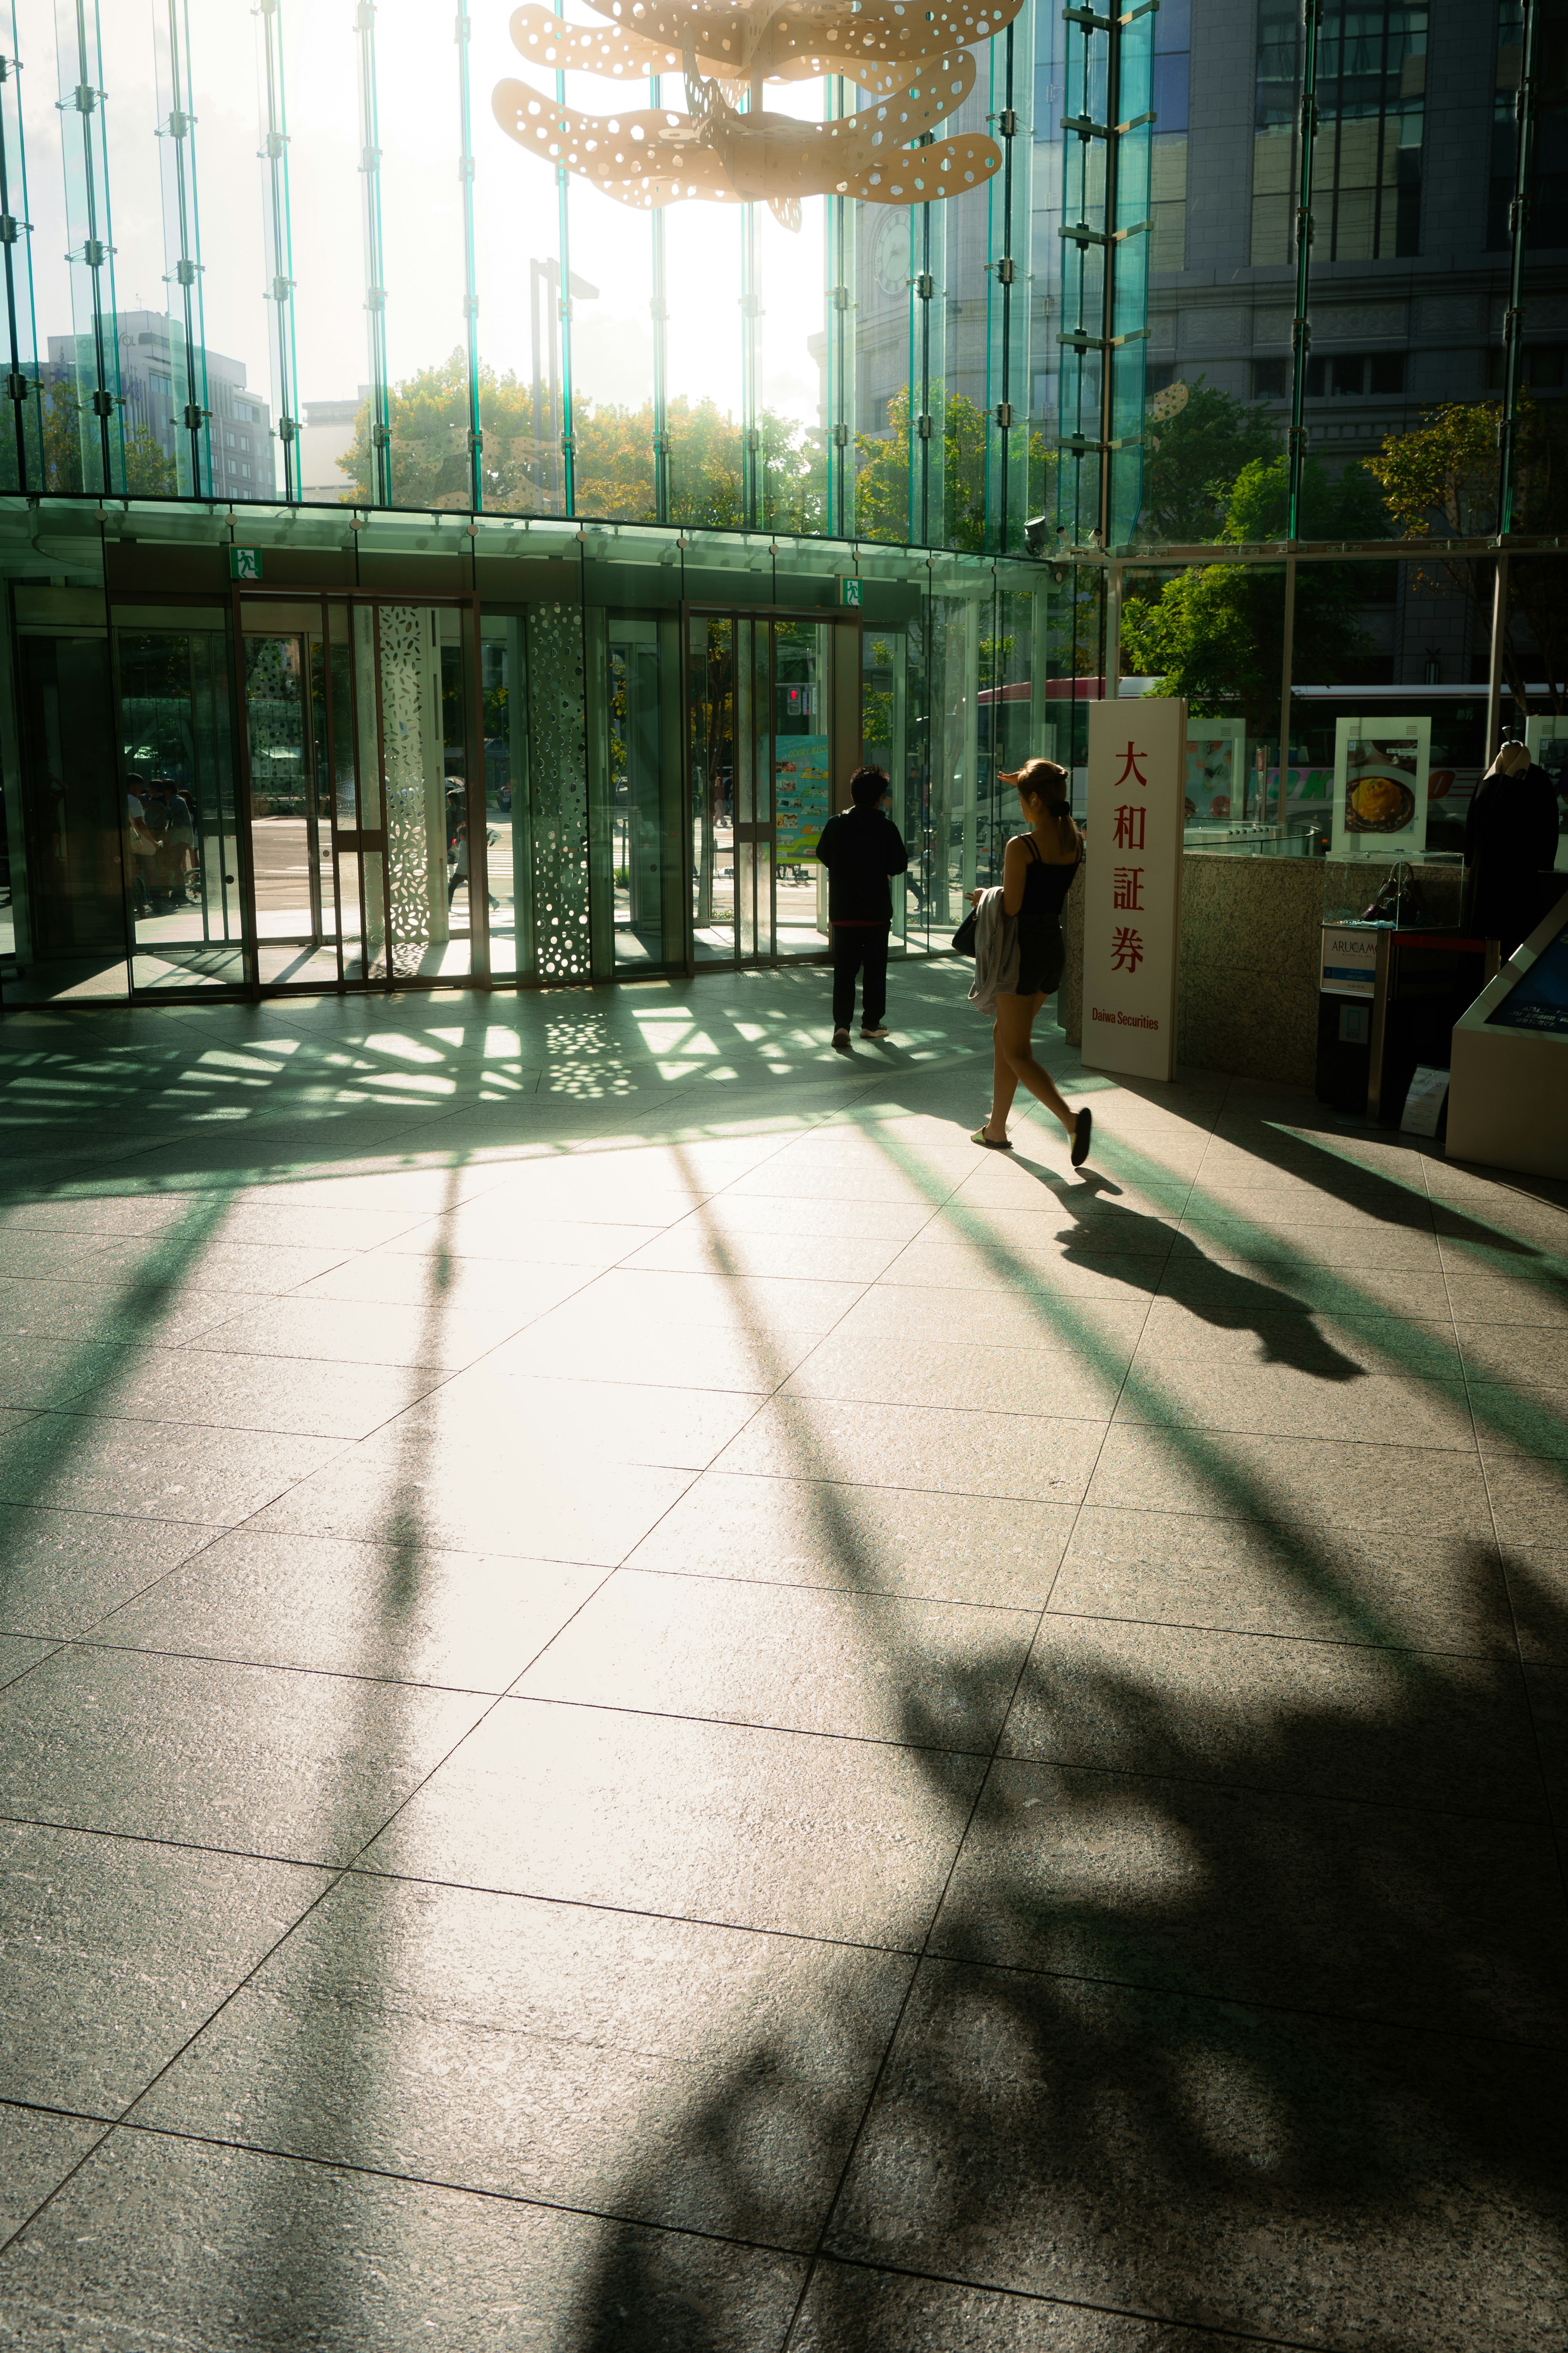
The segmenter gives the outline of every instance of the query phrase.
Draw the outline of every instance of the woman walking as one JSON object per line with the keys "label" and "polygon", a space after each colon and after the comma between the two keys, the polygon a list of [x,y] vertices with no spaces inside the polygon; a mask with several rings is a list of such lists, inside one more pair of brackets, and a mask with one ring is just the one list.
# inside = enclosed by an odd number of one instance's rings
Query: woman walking
{"label": "woman walking", "polygon": [[1003,861],[1003,910],[1017,923],[1017,993],[996,992],[993,1096],[990,1116],[972,1140],[991,1149],[1011,1150],[1005,1123],[1020,1082],[1052,1112],[1071,1141],[1071,1165],[1082,1166],[1089,1150],[1093,1118],[1088,1107],[1074,1113],[1032,1050],[1032,1025],[1047,997],[1058,989],[1066,960],[1060,913],[1083,857],[1082,837],[1071,815],[1068,772],[1049,759],[1033,758],[1016,773],[999,772],[999,781],[1016,786],[1028,831],[1007,840]]}

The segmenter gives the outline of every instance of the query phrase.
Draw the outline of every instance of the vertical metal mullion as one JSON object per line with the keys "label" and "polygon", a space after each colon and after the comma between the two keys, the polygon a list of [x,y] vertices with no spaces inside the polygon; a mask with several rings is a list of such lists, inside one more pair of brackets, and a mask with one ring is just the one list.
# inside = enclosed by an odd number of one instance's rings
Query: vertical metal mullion
{"label": "vertical metal mullion", "polygon": [[[343,990],[345,976],[341,875],[337,810],[337,766],[332,684],[332,642],[331,631],[331,607],[324,591],[320,598],[323,658],[324,757],[326,762],[328,821],[336,941],[337,984],[340,993]],[[351,681],[353,663],[351,630],[349,644]]]}
{"label": "vertical metal mullion", "polygon": [[489,919],[489,865],[482,702],[482,620],[480,597],[475,589],[459,608],[459,645],[463,659],[466,790],[465,795],[468,845],[470,943],[470,980],[482,979],[488,989],[490,982],[490,943]]}
{"label": "vertical metal mullion", "polygon": [[1297,578],[1297,563],[1294,554],[1287,554],[1285,568],[1279,779],[1277,800],[1277,821],[1282,828],[1287,823],[1291,703],[1293,681],[1293,649]]}
{"label": "vertical metal mullion", "polygon": [[237,582],[230,586],[231,656],[235,683],[236,733],[238,759],[236,801],[236,843],[240,894],[242,951],[249,966],[247,994],[253,1001],[259,1001],[260,987],[258,914],[252,836],[253,803],[244,637],[241,615],[241,588]]}
{"label": "vertical metal mullion", "polygon": [[358,83],[365,290],[372,410],[373,496],[375,504],[390,506],[393,493],[389,391],[386,357],[384,266],[380,197],[381,157],[374,40],[375,0],[357,0],[355,28],[358,37]]}
{"label": "vertical metal mullion", "polygon": [[[36,328],[33,340],[33,370],[30,375],[23,369],[14,256],[19,237],[31,236],[31,223],[26,218],[25,166],[23,218],[12,215],[10,190],[11,170],[5,129],[4,104],[0,99],[0,248],[3,251],[9,357],[10,365],[5,389],[14,407],[18,489],[24,492],[29,488],[26,448],[26,406],[35,395],[37,375]],[[23,138],[19,83],[20,59],[10,56],[0,58],[0,85],[9,85],[16,92],[16,118],[19,148]],[[31,268],[29,245],[27,265],[30,286]]]}
{"label": "vertical metal mullion", "polygon": [[462,195],[464,241],[464,308],[468,371],[469,489],[471,509],[477,513],[482,510],[482,425],[479,398],[475,190],[476,167],[472,142],[469,61],[471,23],[463,0],[458,0],[455,35],[458,60],[460,147],[458,174]]}
{"label": "vertical metal mullion", "polygon": [[758,237],[755,204],[746,203],[741,208],[741,325],[742,523],[750,530],[762,527],[763,502],[761,493],[760,431],[757,423],[761,295],[759,290]]}
{"label": "vertical metal mullion", "polygon": [[1292,325],[1291,420],[1289,433],[1287,540],[1292,543],[1300,536],[1300,493],[1306,448],[1304,404],[1310,335],[1309,311],[1314,160],[1319,119],[1316,87],[1321,0],[1304,0],[1299,128],[1300,148],[1296,222],[1296,301]]}
{"label": "vertical metal mullion", "polygon": [[[650,308],[653,333],[653,442],[656,517],[660,525],[668,523],[670,505],[670,461],[668,390],[668,302],[664,209],[656,207],[651,214],[651,280]],[[649,79],[650,105],[656,109],[660,105],[661,79],[657,75]]]}
{"label": "vertical metal mullion", "polygon": [[[1111,441],[1114,438],[1113,353],[1115,332],[1115,239],[1118,208],[1120,89],[1121,27],[1120,18],[1112,16],[1107,28],[1107,58],[1105,135],[1106,152],[1103,213],[1104,232],[1101,299],[1099,482],[1097,527],[1100,547],[1110,547],[1113,499]],[[1088,76],[1086,65],[1086,109],[1088,100]]]}
{"label": "vertical metal mullion", "polygon": [[188,495],[200,497],[211,488],[210,456],[204,482],[203,441],[207,423],[206,364],[193,98],[186,0],[165,0],[154,19],[160,120],[157,136],[165,142],[160,174],[167,270],[165,280],[177,302],[184,343],[184,399],[180,420],[188,441],[186,480],[179,486]]}
{"label": "vertical metal mullion", "polygon": [[[1006,552],[1009,522],[1008,501],[1013,414],[1011,401],[1011,340],[1013,280],[1015,267],[1012,247],[1014,162],[1015,156],[1014,62],[1015,26],[1010,21],[1005,34],[1004,109],[1001,126],[1004,150],[1002,265],[998,273],[1001,295],[1000,349],[1000,384],[996,419],[1000,438],[998,521],[996,544],[999,551]],[[1107,248],[1108,265],[1111,248]]]}
{"label": "vertical metal mullion", "polygon": [[258,93],[263,176],[263,221],[272,386],[283,465],[283,496],[286,503],[297,503],[302,493],[297,451],[300,428],[290,209],[288,164],[287,99],[282,47],[281,0],[258,0]]}
{"label": "vertical metal mullion", "polygon": [[[572,277],[570,264],[569,175],[563,164],[558,164],[555,172],[557,193],[557,316],[552,326],[551,352],[552,364],[557,334],[561,353],[559,421],[554,429],[558,435],[563,470],[563,511],[568,518],[575,514],[575,453],[572,353]],[[564,73],[558,70],[554,77],[557,105],[563,108],[567,103]],[[553,0],[554,14],[564,22],[564,0]]]}
{"label": "vertical metal mullion", "polygon": [[[1514,189],[1509,214],[1510,244],[1509,297],[1503,322],[1505,358],[1502,414],[1500,422],[1500,474],[1497,531],[1503,537],[1512,529],[1518,438],[1518,407],[1521,378],[1524,286],[1535,117],[1534,92],[1540,0],[1522,0],[1522,37],[1520,82],[1515,102],[1515,155]],[[1499,651],[1494,645],[1494,670]]]}
{"label": "vertical metal mullion", "polygon": [[[101,31],[93,0],[91,42],[89,36],[88,0],[57,0],[57,41],[62,93],[58,111],[76,115],[79,125],[81,210],[70,223],[70,184],[67,172],[68,235],[83,232],[79,251],[73,242],[68,259],[80,262],[88,273],[89,326],[88,335],[92,349],[93,385],[89,403],[97,425],[101,495],[113,492],[123,486],[123,429],[118,391],[118,328],[110,357],[100,273],[109,273],[108,319],[117,321],[110,206],[105,164],[95,155],[94,121],[101,125],[106,97],[102,83]],[[73,375],[79,383],[81,334],[78,325],[73,276]],[[83,443],[83,489],[87,489],[86,447]],[[118,480],[113,460],[116,445],[121,458]],[[62,124],[62,145],[70,143]]]}

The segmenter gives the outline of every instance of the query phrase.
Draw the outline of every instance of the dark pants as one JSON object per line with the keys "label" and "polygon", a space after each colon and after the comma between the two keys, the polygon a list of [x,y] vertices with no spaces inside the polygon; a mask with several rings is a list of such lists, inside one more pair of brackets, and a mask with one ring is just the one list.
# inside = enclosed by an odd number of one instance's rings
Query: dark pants
{"label": "dark pants", "polygon": [[888,927],[833,925],[833,1018],[835,1029],[848,1029],[852,1019],[857,974],[862,975],[862,1029],[875,1029],[882,1025],[886,1006],[889,931]]}

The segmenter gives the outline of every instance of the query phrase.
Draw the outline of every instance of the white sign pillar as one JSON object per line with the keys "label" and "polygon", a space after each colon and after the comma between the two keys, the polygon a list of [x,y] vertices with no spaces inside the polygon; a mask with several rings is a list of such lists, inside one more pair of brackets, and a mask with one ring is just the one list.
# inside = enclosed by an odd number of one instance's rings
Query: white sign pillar
{"label": "white sign pillar", "polygon": [[1142,697],[1089,705],[1087,787],[1088,856],[1085,867],[1082,1058],[1088,1065],[1167,1082],[1174,1074],[1177,981],[1187,729],[1185,701]]}

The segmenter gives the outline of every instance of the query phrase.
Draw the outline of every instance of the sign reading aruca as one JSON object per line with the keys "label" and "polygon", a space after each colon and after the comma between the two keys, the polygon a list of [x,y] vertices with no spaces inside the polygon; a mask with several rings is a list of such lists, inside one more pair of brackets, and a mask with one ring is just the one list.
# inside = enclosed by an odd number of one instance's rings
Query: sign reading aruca
{"label": "sign reading aruca", "polygon": [[1089,704],[1081,1056],[1087,1064],[1163,1081],[1174,1075],[1175,1014],[1187,731],[1186,705],[1181,699],[1138,699]]}

